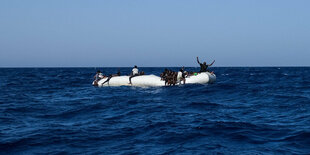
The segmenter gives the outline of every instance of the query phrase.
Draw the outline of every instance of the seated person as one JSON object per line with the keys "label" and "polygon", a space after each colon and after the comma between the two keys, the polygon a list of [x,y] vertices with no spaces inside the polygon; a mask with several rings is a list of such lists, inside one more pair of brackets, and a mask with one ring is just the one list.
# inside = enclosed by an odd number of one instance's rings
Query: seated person
{"label": "seated person", "polygon": [[132,84],[131,79],[132,78],[139,75],[139,71],[136,65],[135,65],[133,69],[132,70],[131,76],[129,78],[129,84]]}
{"label": "seated person", "polygon": [[116,76],[120,76],[120,70],[117,70],[119,71],[115,74],[112,74],[108,76],[108,78],[104,83],[103,81],[102,85],[106,83],[107,82],[109,82],[111,78]]}
{"label": "seated person", "polygon": [[98,86],[98,81],[102,79],[103,77],[104,79],[104,77],[100,70],[99,69],[96,73],[96,75],[94,77],[94,85],[97,86]]}
{"label": "seated person", "polygon": [[163,73],[160,74],[161,80],[165,80],[167,76],[168,72],[168,69],[166,68]]}

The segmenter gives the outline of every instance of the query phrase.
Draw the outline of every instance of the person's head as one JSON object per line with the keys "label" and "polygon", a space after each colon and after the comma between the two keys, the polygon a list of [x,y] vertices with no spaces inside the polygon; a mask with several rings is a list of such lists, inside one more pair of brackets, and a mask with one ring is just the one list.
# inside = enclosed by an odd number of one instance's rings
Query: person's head
{"label": "person's head", "polygon": [[101,73],[101,71],[99,70],[97,70],[97,73]]}
{"label": "person's head", "polygon": [[206,65],[206,62],[203,62],[204,65]]}
{"label": "person's head", "polygon": [[136,64],[134,67],[135,68],[137,68]]}

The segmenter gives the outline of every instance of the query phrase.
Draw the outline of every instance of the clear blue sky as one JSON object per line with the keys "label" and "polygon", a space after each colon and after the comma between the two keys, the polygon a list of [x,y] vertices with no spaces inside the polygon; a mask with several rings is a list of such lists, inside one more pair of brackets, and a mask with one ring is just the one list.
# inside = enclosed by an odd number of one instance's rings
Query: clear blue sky
{"label": "clear blue sky", "polygon": [[0,0],[0,67],[56,67],[99,66],[106,67],[113,66],[117,67],[137,65],[143,67],[156,66],[197,66],[195,58],[199,56],[201,60],[210,63],[214,58],[216,61],[215,66],[310,66],[310,0],[304,0],[169,0],[51,0],[47,1],[41,0]]}

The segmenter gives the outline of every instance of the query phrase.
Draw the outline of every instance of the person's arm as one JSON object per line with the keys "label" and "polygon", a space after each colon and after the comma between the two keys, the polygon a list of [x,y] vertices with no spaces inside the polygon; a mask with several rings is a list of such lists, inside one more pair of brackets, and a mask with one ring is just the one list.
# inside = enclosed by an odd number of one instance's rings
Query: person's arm
{"label": "person's arm", "polygon": [[198,57],[197,56],[197,61],[199,65],[200,63]]}
{"label": "person's arm", "polygon": [[215,60],[210,64],[207,66],[212,66],[214,64]]}

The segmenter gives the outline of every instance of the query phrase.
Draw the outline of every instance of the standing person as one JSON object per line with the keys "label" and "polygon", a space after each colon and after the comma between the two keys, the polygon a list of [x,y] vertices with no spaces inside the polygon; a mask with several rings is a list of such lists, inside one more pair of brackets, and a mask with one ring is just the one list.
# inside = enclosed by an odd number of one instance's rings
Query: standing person
{"label": "standing person", "polygon": [[197,56],[197,61],[200,66],[200,72],[207,72],[208,71],[207,68],[213,65],[215,61],[215,60],[210,64],[206,64],[206,62],[200,63],[198,58]]}
{"label": "standing person", "polygon": [[185,78],[184,67],[182,67],[177,74],[177,82],[181,84],[181,82],[182,80],[184,85],[186,80]]}
{"label": "standing person", "polygon": [[136,65],[135,65],[133,69],[132,70],[131,76],[129,78],[129,84],[133,84],[131,82],[131,78],[132,78],[139,75],[139,71]]}

